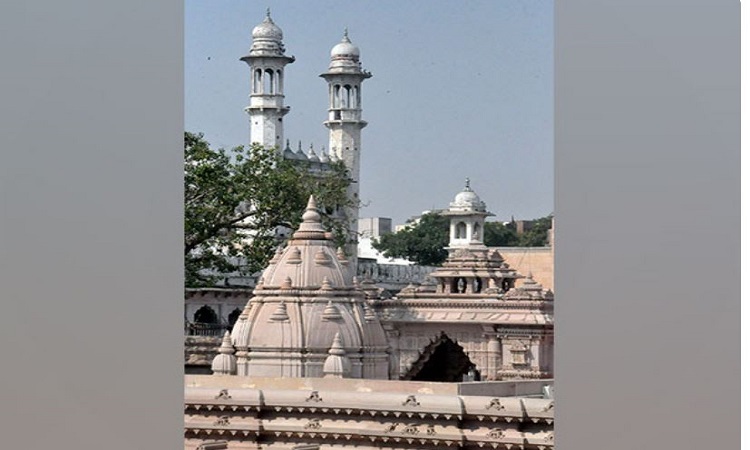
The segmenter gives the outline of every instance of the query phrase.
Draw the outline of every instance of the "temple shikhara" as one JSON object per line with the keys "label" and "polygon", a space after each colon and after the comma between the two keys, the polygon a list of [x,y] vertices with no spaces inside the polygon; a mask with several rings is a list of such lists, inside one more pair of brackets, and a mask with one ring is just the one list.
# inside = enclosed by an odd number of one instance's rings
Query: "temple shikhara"
{"label": "temple shikhara", "polygon": [[[250,287],[231,290],[214,289],[188,290],[185,313],[231,317],[233,326],[220,336],[186,337],[186,367],[191,368],[185,378],[185,449],[361,449],[488,448],[545,450],[554,448],[553,303],[552,286],[542,284],[505,257],[502,249],[484,246],[485,219],[492,214],[466,178],[464,186],[442,212],[450,221],[448,258],[441,266],[412,272],[414,276],[399,286],[377,278],[372,266],[361,267],[350,251],[335,246],[331,232],[324,228],[314,197],[310,197],[301,223]],[[296,60],[284,52],[283,33],[268,14],[253,30],[250,54],[241,58],[250,68],[250,141],[279,149],[285,158],[305,160],[322,169],[330,160],[342,160],[351,174],[350,199],[359,199],[359,164],[362,147],[362,82],[373,76],[361,67],[360,50],[346,33],[331,51],[328,69],[320,76],[328,83],[329,103],[324,125],[329,131],[329,151],[293,151],[283,137],[283,119],[289,109],[284,102],[284,67]],[[356,232],[358,213],[355,208],[351,229]]]}

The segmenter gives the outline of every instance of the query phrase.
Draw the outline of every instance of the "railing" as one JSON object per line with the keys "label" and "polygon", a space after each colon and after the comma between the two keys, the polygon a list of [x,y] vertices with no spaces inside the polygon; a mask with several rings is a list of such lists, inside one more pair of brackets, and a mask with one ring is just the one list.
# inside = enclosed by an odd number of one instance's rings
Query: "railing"
{"label": "railing", "polygon": [[227,330],[231,330],[231,327],[227,324],[196,323],[185,323],[185,336],[201,336],[222,337]]}

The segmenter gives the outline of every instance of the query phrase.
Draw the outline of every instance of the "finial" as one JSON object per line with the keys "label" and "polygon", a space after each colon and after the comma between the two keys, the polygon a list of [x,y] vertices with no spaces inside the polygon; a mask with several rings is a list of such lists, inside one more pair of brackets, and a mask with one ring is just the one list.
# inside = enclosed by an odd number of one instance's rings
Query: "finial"
{"label": "finial", "polygon": [[271,14],[270,7],[267,7],[266,12],[266,18],[270,19]]}
{"label": "finial", "polygon": [[301,142],[301,140],[299,140],[298,143],[298,151],[302,151]]}
{"label": "finial", "polygon": [[465,180],[465,190],[470,190],[470,179],[467,177]]}
{"label": "finial", "polygon": [[290,143],[289,139],[286,139],[286,148],[288,149],[290,147]]}
{"label": "finial", "polygon": [[313,148],[313,144],[311,141],[310,145],[310,149],[312,152]]}
{"label": "finial", "polygon": [[314,195],[311,194],[309,198],[306,210],[317,210],[317,207]]}
{"label": "finial", "polygon": [[347,42],[351,42],[350,41],[348,33],[348,27],[345,27],[344,32],[343,41]]}
{"label": "finial", "polygon": [[329,354],[333,355],[342,356],[346,354],[345,349],[344,351],[343,346],[339,332],[336,332],[330,349],[329,350]]}
{"label": "finial", "polygon": [[226,354],[232,354],[234,351],[234,349],[231,342],[231,336],[229,331],[226,331],[223,337],[221,347],[220,345],[219,353]]}

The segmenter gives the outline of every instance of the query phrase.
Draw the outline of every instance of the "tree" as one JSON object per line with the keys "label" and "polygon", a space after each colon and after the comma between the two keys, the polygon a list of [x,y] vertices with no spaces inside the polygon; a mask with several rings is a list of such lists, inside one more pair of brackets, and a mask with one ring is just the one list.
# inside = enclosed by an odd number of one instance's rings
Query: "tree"
{"label": "tree", "polygon": [[517,246],[519,241],[519,238],[515,230],[501,222],[486,222],[484,230],[484,244],[490,247]]}
{"label": "tree", "polygon": [[384,235],[372,242],[373,247],[377,250],[382,252],[386,257],[403,258],[421,265],[439,265],[446,259],[447,255],[445,248],[449,243],[449,233],[450,223],[449,218],[435,213],[428,213],[421,216],[419,221],[404,229],[397,232]]}
{"label": "tree", "polygon": [[185,132],[184,141],[185,174],[184,181],[185,218],[184,222],[185,244],[184,250],[186,286],[202,286],[214,284],[221,275],[236,272],[246,276],[265,268],[279,243],[275,231],[281,226],[294,229],[298,226],[309,196],[314,193],[325,227],[333,231],[336,242],[343,247],[350,239],[345,233],[348,222],[345,212],[347,207],[352,205],[346,194],[350,178],[342,162],[333,163],[329,171],[313,172],[303,163],[283,159],[275,149],[267,149],[261,146],[237,147],[228,152],[224,149],[212,150],[201,134]]}
{"label": "tree", "polygon": [[525,232],[520,235],[518,245],[524,247],[536,247],[548,245],[548,232],[551,228],[552,222],[552,215],[545,217],[536,219],[532,221],[533,223],[530,230]]}
{"label": "tree", "polygon": [[[422,216],[419,221],[396,233],[387,234],[372,242],[373,247],[388,257],[394,257],[403,258],[421,265],[438,265],[443,263],[447,257],[448,253],[445,249],[449,244],[450,219],[437,213],[429,213]],[[519,236],[513,228],[500,222],[485,222],[484,243],[487,247],[543,246],[547,244],[547,231],[551,226],[551,216],[534,220],[533,228]]]}

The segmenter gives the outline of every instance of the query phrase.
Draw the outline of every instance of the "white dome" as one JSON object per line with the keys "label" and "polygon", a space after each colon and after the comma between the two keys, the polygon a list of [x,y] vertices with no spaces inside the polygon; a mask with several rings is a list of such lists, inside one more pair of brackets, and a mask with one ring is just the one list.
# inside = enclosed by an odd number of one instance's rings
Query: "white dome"
{"label": "white dome", "polygon": [[255,27],[252,32],[252,36],[254,40],[268,40],[281,41],[283,38],[283,32],[273,21],[270,16],[270,11],[267,11],[266,17],[263,22]]}
{"label": "white dome", "polygon": [[352,44],[348,36],[348,31],[345,30],[344,35],[341,42],[333,47],[330,54],[332,59],[352,59],[356,61],[358,60],[360,55],[360,51],[358,47]]}
{"label": "white dome", "polygon": [[454,200],[450,205],[450,210],[471,210],[484,212],[486,209],[486,205],[471,188],[469,183],[469,179],[467,179],[465,188],[455,196]]}

